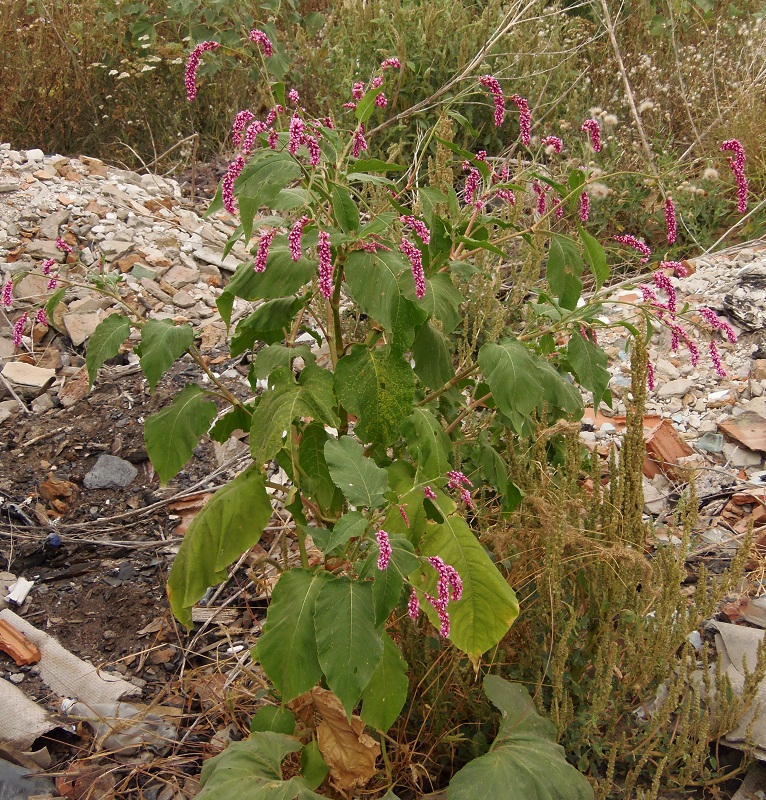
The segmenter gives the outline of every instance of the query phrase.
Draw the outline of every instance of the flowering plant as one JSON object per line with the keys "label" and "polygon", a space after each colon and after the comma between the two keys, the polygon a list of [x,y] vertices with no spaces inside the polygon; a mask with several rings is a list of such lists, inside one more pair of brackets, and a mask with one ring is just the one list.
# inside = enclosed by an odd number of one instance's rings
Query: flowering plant
{"label": "flowering plant", "polygon": [[[386,79],[403,65],[388,57],[369,81],[355,83],[339,119],[307,115],[296,91],[272,82],[272,106],[262,118],[246,108],[235,115],[231,135],[237,150],[208,213],[236,214],[241,222],[226,251],[242,239],[251,252],[218,298],[217,307],[228,327],[239,300],[257,303],[254,311],[236,323],[229,343],[232,357],[248,355],[252,397],[242,402],[209,368],[195,347],[192,326],[112,315],[100,323],[87,348],[90,382],[136,326],[140,328],[139,361],[152,390],[175,361],[188,352],[206,373],[210,387],[188,384],[169,406],[145,421],[146,449],[163,484],[184,468],[202,434],[224,443],[236,430],[248,431],[252,465],[212,497],[187,532],[169,578],[170,603],[178,619],[191,628],[191,608],[239,556],[258,543],[277,503],[292,516],[300,563],[285,559],[254,654],[285,705],[323,684],[337,696],[348,718],[360,706],[361,722],[385,734],[408,700],[407,668],[396,639],[403,624],[431,625],[478,666],[482,655],[499,643],[519,613],[515,594],[468,524],[478,494],[495,493],[505,513],[521,501],[506,454],[539,423],[583,415],[582,388],[592,394],[594,406],[611,402],[605,356],[595,341],[609,273],[605,248],[586,230],[591,205],[586,169],[568,170],[556,160],[566,143],[551,134],[532,147],[532,114],[526,99],[507,93],[492,74],[479,77],[474,91],[492,107],[495,126],[508,125],[506,99],[516,108],[519,146],[530,156],[514,160],[465,151],[438,135],[439,152],[450,157],[463,185],[422,186],[419,172],[369,156],[368,124],[387,108]],[[470,347],[459,346],[471,281],[503,270],[509,254],[519,241],[546,249],[544,283],[536,286],[519,329],[503,324],[477,333]],[[661,262],[655,272],[655,289],[643,287],[644,313],[692,348],[693,342],[682,324],[669,271],[683,272],[679,262]],[[588,784],[556,752],[526,764],[541,786],[552,780],[561,797],[592,797]],[[196,98],[196,67],[217,42],[202,42],[189,57],[185,77],[188,99]],[[740,211],[747,202],[743,151],[726,141],[738,186]],[[576,152],[602,149],[598,119],[584,120]],[[648,263],[653,254],[642,240],[628,233],[614,238]],[[274,45],[263,31],[253,30],[246,41],[267,59]],[[663,207],[670,245],[677,237],[674,203],[668,196]],[[732,339],[735,333],[710,310],[702,311],[707,325]],[[490,698],[506,714],[507,693],[491,683]],[[462,775],[450,797],[469,797],[471,783]],[[265,467],[276,462],[286,477],[280,482],[268,480]],[[293,752],[293,744],[274,741],[272,754]],[[583,301],[586,267],[594,293]],[[492,747],[506,759],[507,741]],[[7,285],[3,303],[12,304],[12,286]],[[709,355],[722,371],[714,343]],[[470,775],[483,776],[479,758]],[[505,786],[506,797],[525,795]]]}

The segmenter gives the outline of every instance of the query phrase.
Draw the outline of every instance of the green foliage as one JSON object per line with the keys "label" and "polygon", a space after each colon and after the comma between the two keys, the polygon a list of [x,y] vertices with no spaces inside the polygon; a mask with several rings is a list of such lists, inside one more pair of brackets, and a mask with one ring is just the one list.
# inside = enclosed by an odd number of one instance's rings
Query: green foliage
{"label": "green foliage", "polygon": [[112,314],[100,322],[96,329],[90,338],[86,358],[86,363],[89,379],[89,387],[92,387],[99,369],[109,359],[117,355],[120,347],[130,332],[130,324],[127,318],[119,314]]}

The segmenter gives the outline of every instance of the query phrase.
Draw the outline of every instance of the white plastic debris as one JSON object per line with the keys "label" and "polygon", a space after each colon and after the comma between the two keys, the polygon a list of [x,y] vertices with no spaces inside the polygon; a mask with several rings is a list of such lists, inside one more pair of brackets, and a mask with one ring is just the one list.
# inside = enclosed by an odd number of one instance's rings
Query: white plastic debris
{"label": "white plastic debris", "polygon": [[23,604],[34,585],[34,581],[30,581],[20,576],[10,588],[9,593],[5,598],[6,602],[19,606]]}

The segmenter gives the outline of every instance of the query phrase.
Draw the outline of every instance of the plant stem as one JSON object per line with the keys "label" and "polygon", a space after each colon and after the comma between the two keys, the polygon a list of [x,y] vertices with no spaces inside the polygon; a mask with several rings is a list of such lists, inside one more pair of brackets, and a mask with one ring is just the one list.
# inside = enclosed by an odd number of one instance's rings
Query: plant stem
{"label": "plant stem", "polygon": [[482,397],[472,402],[461,411],[453,422],[445,429],[445,432],[448,436],[470,412],[470,411],[486,402],[490,398],[492,397],[492,391]]}
{"label": "plant stem", "polygon": [[459,372],[448,382],[442,387],[432,392],[416,404],[418,408],[425,405],[453,387],[462,380],[478,370],[478,365],[474,364],[473,366],[467,367]]}

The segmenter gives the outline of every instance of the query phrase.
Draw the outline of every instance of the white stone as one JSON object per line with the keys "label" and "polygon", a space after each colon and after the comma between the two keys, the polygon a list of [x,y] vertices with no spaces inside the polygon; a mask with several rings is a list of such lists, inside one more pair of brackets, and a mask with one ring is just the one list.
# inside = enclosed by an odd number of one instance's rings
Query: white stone
{"label": "white stone", "polygon": [[662,399],[676,397],[682,397],[695,387],[695,382],[689,379],[679,378],[668,382],[660,386],[657,393],[658,397]]}
{"label": "white stone", "polygon": [[46,385],[50,380],[55,378],[55,370],[42,368],[27,364],[23,362],[9,362],[2,368],[2,375],[15,384],[40,388]]}

